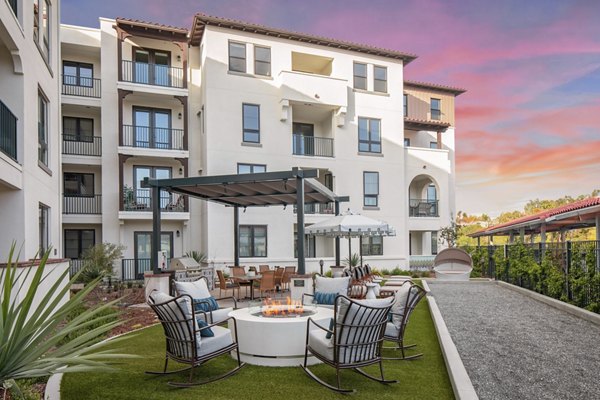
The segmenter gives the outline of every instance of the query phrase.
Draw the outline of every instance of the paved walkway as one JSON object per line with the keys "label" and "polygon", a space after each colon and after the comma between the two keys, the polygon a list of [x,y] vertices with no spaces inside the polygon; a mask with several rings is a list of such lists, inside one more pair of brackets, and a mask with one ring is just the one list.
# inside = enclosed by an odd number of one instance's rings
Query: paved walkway
{"label": "paved walkway", "polygon": [[428,281],[429,285],[480,399],[600,399],[600,326],[563,312],[491,282],[447,283]]}

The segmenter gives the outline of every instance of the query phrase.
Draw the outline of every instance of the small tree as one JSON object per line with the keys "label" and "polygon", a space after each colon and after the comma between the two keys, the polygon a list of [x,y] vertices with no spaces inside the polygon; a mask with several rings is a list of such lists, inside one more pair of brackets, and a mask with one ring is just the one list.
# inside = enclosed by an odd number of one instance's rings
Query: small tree
{"label": "small tree", "polygon": [[461,226],[457,224],[457,223],[453,221],[450,226],[443,227],[439,232],[439,240],[441,244],[447,243],[448,247],[455,247],[458,238],[460,233]]}
{"label": "small tree", "polygon": [[84,283],[88,283],[99,277],[103,277],[112,274],[113,266],[114,262],[121,258],[124,250],[125,246],[106,242],[97,244],[84,251],[83,256],[83,266],[79,280]]}

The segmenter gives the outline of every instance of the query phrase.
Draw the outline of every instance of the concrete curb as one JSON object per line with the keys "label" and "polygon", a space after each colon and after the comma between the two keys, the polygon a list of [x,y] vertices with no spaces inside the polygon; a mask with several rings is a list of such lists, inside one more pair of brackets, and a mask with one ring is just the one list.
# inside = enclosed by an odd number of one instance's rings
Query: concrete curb
{"label": "concrete curb", "polygon": [[600,315],[567,303],[536,292],[531,290],[520,287],[503,281],[495,281],[497,285],[507,288],[550,306],[600,326]]}
{"label": "concrete curb", "polygon": [[427,298],[429,307],[434,323],[439,342],[444,358],[456,400],[477,400],[478,396],[474,388],[454,343],[450,335],[434,297],[428,294]]}
{"label": "concrete curb", "polygon": [[[60,392],[60,388],[62,380],[64,373],[56,373],[51,375],[47,383],[44,394],[44,400],[61,400]],[[100,343],[110,341],[119,337],[140,331],[157,325],[157,323],[150,325],[117,335],[106,339]]]}

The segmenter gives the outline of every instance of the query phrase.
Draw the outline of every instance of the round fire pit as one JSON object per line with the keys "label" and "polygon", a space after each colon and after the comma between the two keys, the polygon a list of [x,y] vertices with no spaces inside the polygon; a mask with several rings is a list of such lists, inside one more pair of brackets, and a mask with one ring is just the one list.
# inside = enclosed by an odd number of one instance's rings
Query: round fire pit
{"label": "round fire pit", "polygon": [[[310,317],[324,327],[329,327],[329,322],[333,315],[332,309],[306,305],[302,307],[291,306],[284,301],[282,303],[269,303],[232,311],[228,314],[236,319],[239,349],[242,361],[255,365],[268,366],[296,366],[303,362],[306,338],[307,319]],[[308,360],[310,365],[320,362],[310,355]],[[229,321],[229,328],[234,330],[233,321]],[[318,329],[312,325],[310,329]]]}

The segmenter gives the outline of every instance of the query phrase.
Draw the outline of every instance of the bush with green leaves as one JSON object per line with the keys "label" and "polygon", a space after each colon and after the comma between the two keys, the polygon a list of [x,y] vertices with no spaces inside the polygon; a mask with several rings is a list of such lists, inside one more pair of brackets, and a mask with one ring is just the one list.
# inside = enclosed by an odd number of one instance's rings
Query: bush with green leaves
{"label": "bush with green leaves", "polygon": [[125,246],[106,242],[97,244],[87,249],[83,253],[83,265],[78,282],[88,283],[108,275],[112,275],[114,262],[122,258],[122,254],[125,248]]}
{"label": "bush with green leaves", "polygon": [[202,252],[196,250],[192,250],[185,253],[184,256],[187,257],[194,259],[198,264],[202,264],[207,262],[208,258],[206,254]]}
{"label": "bush with green leaves", "polygon": [[354,268],[352,267],[357,267],[360,263],[360,258],[358,254],[354,253],[349,259],[348,257],[344,260],[344,264],[349,267]]}
{"label": "bush with green leaves", "polygon": [[[14,258],[14,243],[9,253],[6,267],[0,269],[1,297],[0,316],[0,385],[20,397],[16,380],[48,376],[58,372],[83,372],[87,371],[112,370],[109,364],[112,360],[121,359],[129,356],[102,349],[107,342],[99,342],[105,334],[122,322],[115,320],[113,307],[119,300],[108,302],[86,310],[71,319],[66,318],[81,304],[83,300],[100,282],[99,278],[92,281],[83,289],[69,298],[71,285],[78,279],[78,274],[68,281],[68,269],[61,274],[55,282],[50,282],[47,265],[50,249],[45,253],[35,268],[18,266],[18,256]],[[79,331],[86,332],[76,337],[72,334]]]}

